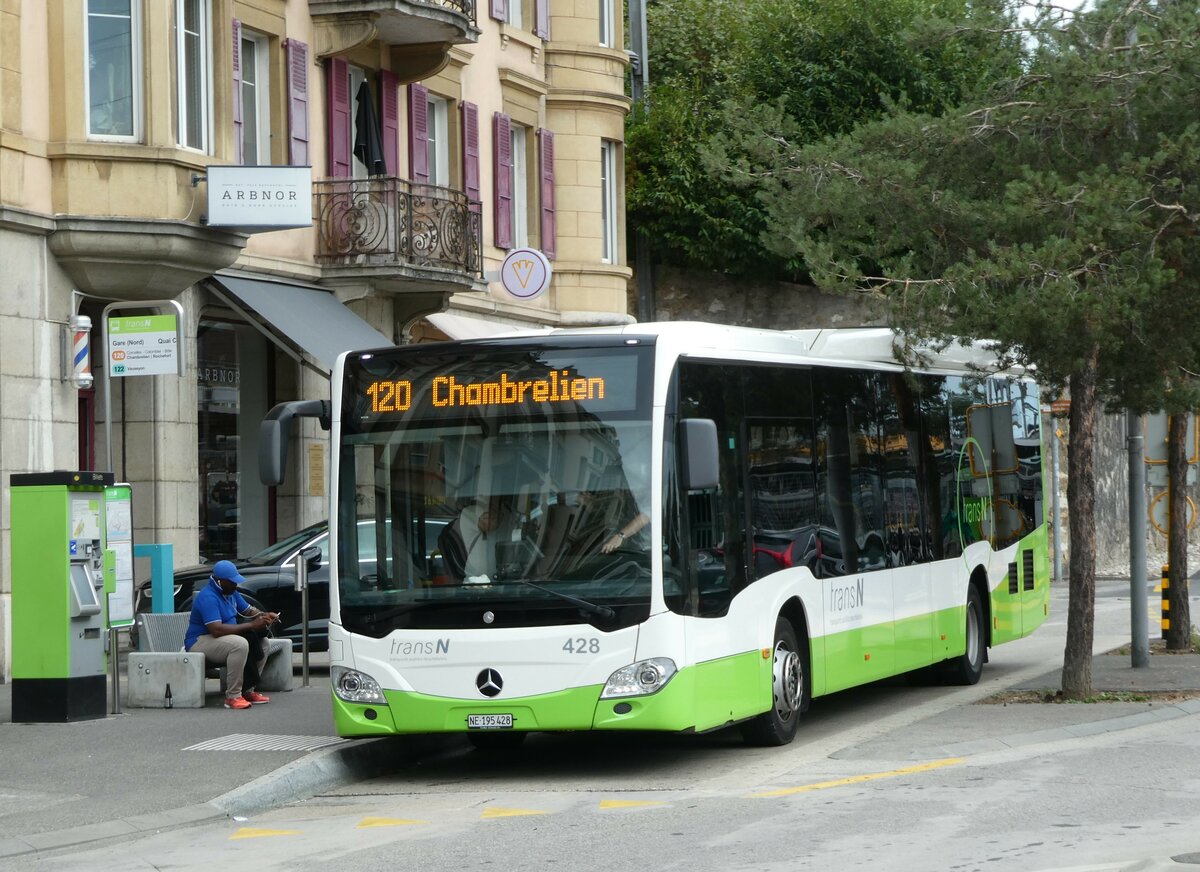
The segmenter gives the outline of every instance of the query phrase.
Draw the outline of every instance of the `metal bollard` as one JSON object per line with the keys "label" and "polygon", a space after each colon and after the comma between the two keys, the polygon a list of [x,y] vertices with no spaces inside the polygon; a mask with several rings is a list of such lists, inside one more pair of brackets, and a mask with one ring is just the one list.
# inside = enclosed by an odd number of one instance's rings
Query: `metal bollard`
{"label": "metal bollard", "polygon": [[1161,639],[1166,640],[1170,629],[1169,602],[1169,565],[1163,565],[1161,579],[1162,596],[1161,603]]}

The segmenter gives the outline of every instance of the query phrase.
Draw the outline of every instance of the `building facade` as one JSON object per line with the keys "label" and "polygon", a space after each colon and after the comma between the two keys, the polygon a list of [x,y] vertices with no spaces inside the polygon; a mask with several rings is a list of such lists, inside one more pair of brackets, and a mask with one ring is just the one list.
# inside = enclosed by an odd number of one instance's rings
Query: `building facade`
{"label": "building facade", "polygon": [[[10,475],[59,469],[109,469],[132,486],[135,543],[171,543],[177,565],[251,553],[326,514],[327,449],[317,423],[306,419],[293,437],[288,483],[277,490],[259,485],[255,458],[259,420],[277,401],[328,397],[330,367],[338,351],[364,343],[409,343],[550,326],[625,323],[628,273],[624,248],[623,133],[628,101],[621,4],[612,0],[16,0],[0,1],[0,488],[0,681],[10,674]],[[273,231],[208,223],[208,171],[211,166],[310,168],[312,225]],[[108,379],[101,327],[104,313],[150,314],[165,300],[182,306],[185,374]],[[506,253],[522,246],[540,249],[552,260],[553,280],[545,296],[524,302],[504,292],[495,276]],[[80,316],[90,317],[93,386],[79,388],[72,353]]]}

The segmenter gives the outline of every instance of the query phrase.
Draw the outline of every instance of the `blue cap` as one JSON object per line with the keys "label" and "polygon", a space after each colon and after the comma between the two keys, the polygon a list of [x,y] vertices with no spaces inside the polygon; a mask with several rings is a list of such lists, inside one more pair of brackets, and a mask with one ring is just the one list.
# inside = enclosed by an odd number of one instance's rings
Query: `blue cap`
{"label": "blue cap", "polygon": [[230,581],[240,585],[245,581],[244,577],[240,575],[235,566],[230,560],[220,560],[213,566],[212,573],[212,577],[218,580]]}

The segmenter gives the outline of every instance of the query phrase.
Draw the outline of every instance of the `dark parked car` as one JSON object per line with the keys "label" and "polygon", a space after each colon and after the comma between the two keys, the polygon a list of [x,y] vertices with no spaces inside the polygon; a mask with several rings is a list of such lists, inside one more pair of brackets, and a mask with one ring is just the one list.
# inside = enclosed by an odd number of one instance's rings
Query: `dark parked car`
{"label": "dark parked car", "polygon": [[[314,561],[309,570],[309,642],[311,650],[324,650],[327,646],[327,628],[329,613],[328,526],[325,521],[298,531],[248,558],[238,558],[233,561],[246,581],[237,588],[252,606],[268,611],[279,612],[282,618],[273,631],[277,637],[293,639],[295,649],[299,650],[302,630],[301,596],[295,589],[295,560],[298,553],[309,546],[316,546],[320,552],[319,563]],[[194,593],[209,582],[211,564],[177,568],[174,574],[174,610],[190,611]],[[135,611],[149,611],[151,606],[151,583],[148,578],[139,585],[135,601]]]}
{"label": "dark parked car", "polygon": [[[310,563],[308,576],[309,596],[309,650],[326,650],[328,643],[329,595],[329,538],[328,523],[323,521],[298,531],[248,558],[239,558],[233,561],[245,580],[237,589],[253,607],[280,613],[282,619],[273,630],[275,637],[292,639],[295,650],[300,650],[302,634],[301,594],[295,590],[295,560],[299,552],[314,547],[319,550],[319,557]],[[176,611],[190,611],[194,593],[210,580],[211,564],[179,568],[174,574],[174,607]],[[135,600],[135,611],[149,611],[151,607],[151,581],[147,579],[139,584]],[[375,561],[374,536],[362,535],[360,539],[360,562],[364,565]],[[428,549],[435,549],[438,535],[445,526],[445,520],[426,520]]]}

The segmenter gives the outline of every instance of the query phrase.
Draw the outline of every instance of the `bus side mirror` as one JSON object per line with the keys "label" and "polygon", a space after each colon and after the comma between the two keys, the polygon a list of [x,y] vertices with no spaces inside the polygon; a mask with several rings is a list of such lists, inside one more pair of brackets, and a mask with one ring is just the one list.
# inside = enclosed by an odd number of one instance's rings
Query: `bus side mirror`
{"label": "bus side mirror", "polygon": [[706,490],[717,487],[719,479],[719,456],[716,423],[710,419],[683,419],[679,426],[679,437],[681,456],[683,460],[683,484],[686,491]]}
{"label": "bus side mirror", "polygon": [[277,486],[283,483],[287,461],[289,430],[293,417],[318,417],[324,430],[330,427],[331,406],[329,401],[311,400],[285,402],[275,406],[261,423],[259,445],[259,470],[261,483],[267,486]]}

